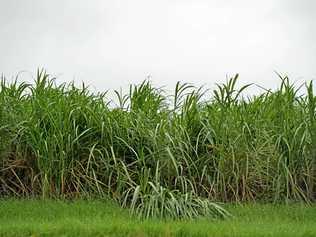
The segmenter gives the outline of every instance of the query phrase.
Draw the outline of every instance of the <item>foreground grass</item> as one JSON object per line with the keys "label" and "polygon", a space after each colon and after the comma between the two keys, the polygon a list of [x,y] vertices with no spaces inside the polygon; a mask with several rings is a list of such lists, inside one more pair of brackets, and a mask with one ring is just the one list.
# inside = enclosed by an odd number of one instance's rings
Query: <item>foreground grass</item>
{"label": "foreground grass", "polygon": [[76,201],[70,202],[46,200],[2,200],[0,203],[0,236],[88,236],[220,236],[316,236],[316,206],[309,206],[298,204],[285,205],[257,204],[250,204],[241,206],[231,205],[225,207],[234,214],[234,218],[226,220],[211,220],[203,219],[192,221],[175,221],[149,220],[143,221],[130,217],[127,211],[111,203],[103,201]]}

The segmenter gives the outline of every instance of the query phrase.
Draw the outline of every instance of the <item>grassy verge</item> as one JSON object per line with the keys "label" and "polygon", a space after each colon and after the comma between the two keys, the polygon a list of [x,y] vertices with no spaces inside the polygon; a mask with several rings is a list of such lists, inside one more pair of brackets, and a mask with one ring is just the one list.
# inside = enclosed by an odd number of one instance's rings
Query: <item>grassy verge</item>
{"label": "grassy verge", "polygon": [[211,220],[205,219],[186,221],[167,221],[148,219],[150,220],[142,221],[130,217],[126,210],[120,208],[114,204],[103,201],[74,201],[70,202],[46,200],[2,200],[0,203],[0,236],[74,236],[78,237],[83,236],[220,236],[296,236],[316,236],[316,206],[309,206],[298,204],[285,205],[257,204],[251,204],[240,206],[229,205],[225,207],[234,214],[235,218],[226,220]]}

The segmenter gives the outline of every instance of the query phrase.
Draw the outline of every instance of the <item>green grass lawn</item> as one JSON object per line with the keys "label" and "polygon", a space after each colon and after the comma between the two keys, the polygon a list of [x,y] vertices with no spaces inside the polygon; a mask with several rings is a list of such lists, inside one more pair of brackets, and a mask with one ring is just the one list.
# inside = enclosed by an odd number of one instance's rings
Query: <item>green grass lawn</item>
{"label": "green grass lawn", "polygon": [[205,219],[190,221],[173,221],[151,220],[142,221],[135,218],[130,217],[127,211],[120,208],[115,205],[105,201],[57,201],[47,200],[43,201],[39,200],[0,200],[0,236],[77,236],[186,236],[247,236],[251,237],[258,236],[316,236],[316,206],[308,206],[299,204],[283,205],[250,204],[241,206],[237,206],[229,205],[225,206],[235,217],[227,220],[209,220]]}

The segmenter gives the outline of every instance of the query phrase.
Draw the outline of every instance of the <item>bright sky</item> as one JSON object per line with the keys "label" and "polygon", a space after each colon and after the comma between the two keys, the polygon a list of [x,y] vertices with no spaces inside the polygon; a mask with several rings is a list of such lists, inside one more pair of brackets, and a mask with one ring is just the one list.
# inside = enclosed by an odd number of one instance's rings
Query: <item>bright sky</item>
{"label": "bright sky", "polygon": [[[225,81],[226,77],[235,73],[240,73],[242,84],[250,82],[257,83],[268,88],[275,88],[278,79],[274,72],[286,73],[295,81],[316,79],[316,1],[312,0],[191,0],[58,0],[54,1],[44,0],[12,0],[8,1],[0,0],[0,73],[4,73],[9,78],[24,70],[34,73],[38,67],[45,67],[52,75],[57,75],[60,81],[83,81],[101,91],[126,87],[130,83],[139,83],[150,75],[155,85],[173,87],[177,81],[191,82],[197,85],[205,84],[210,85]],[[30,74],[24,73],[21,78],[28,80]]]}

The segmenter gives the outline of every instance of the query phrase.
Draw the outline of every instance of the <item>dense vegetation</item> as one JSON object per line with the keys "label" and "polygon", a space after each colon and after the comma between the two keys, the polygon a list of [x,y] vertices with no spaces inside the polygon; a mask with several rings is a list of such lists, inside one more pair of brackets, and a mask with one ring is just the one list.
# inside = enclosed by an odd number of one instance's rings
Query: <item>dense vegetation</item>
{"label": "dense vegetation", "polygon": [[236,89],[237,76],[220,85],[212,92],[186,84],[177,83],[174,94],[168,97],[162,89],[154,88],[149,81],[130,87],[129,93],[124,95],[116,90],[117,106],[111,107],[105,93],[91,93],[85,85],[78,89],[73,83],[60,85],[44,71],[38,71],[34,85],[16,81],[10,82],[2,78],[0,91],[0,196],[34,196],[66,198],[94,196],[112,198],[124,206],[130,207],[133,212],[145,217],[159,216],[192,218],[199,215],[224,216],[228,214],[213,201],[233,202],[248,201],[283,202],[294,200],[310,202],[316,199],[316,125],[315,114],[316,98],[313,94],[312,83],[306,85],[306,92],[299,96],[298,89],[290,83],[287,77],[280,77],[280,87],[275,91],[266,90],[262,94],[249,98],[241,97],[242,93],[249,85]]}
{"label": "dense vegetation", "polygon": [[79,200],[69,202],[56,200],[15,200],[9,199],[2,202],[0,206],[0,237],[19,237],[23,236],[50,237],[97,237],[143,237],[147,236],[154,237],[315,237],[316,231],[315,218],[316,220],[316,205],[310,206],[298,204],[281,205],[271,204],[263,204],[239,205],[225,204],[224,206],[229,212],[234,213],[235,218],[230,218],[223,220],[210,220],[205,218],[194,220],[164,220],[158,219],[140,220],[130,217],[128,212],[109,202],[92,200],[87,201]]}

